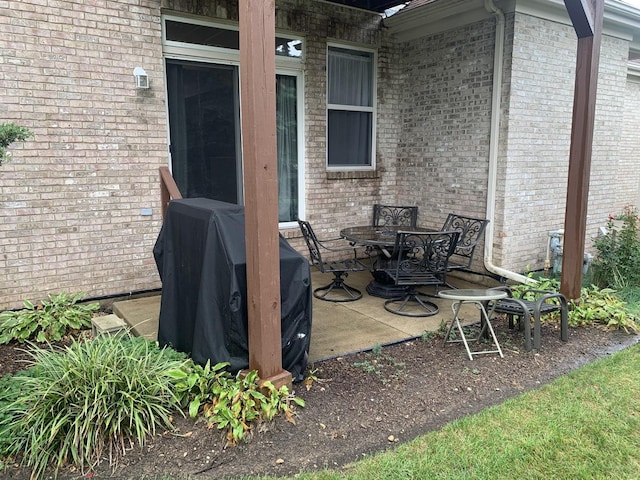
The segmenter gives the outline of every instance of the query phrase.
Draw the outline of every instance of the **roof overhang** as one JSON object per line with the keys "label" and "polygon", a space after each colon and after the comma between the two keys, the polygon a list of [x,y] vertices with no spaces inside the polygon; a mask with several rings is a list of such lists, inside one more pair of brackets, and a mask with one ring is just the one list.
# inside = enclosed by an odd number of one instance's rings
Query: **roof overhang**
{"label": "roof overhang", "polygon": [[[386,19],[385,24],[400,41],[408,41],[428,35],[448,30],[488,18],[489,14],[486,9],[484,0],[435,0],[422,4],[415,8],[407,8]],[[631,50],[640,50],[640,9],[619,0],[606,0],[605,6],[604,29],[605,34],[630,41]],[[498,7],[506,13],[515,12],[547,19],[568,25],[572,24],[563,0],[495,0]]]}
{"label": "roof overhang", "polygon": [[326,0],[332,3],[341,4],[349,7],[381,13],[390,8],[407,3],[407,1],[393,0]]}

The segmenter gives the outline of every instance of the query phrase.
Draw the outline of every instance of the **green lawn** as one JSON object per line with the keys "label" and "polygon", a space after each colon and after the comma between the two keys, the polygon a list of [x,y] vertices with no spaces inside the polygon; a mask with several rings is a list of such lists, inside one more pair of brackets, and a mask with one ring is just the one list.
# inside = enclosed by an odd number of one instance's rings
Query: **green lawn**
{"label": "green lawn", "polygon": [[586,366],[547,385],[477,414],[454,422],[439,430],[425,435],[392,451],[378,455],[349,466],[340,471],[327,471],[304,474],[295,477],[302,480],[361,479],[537,479],[640,479],[640,346],[635,346]]}

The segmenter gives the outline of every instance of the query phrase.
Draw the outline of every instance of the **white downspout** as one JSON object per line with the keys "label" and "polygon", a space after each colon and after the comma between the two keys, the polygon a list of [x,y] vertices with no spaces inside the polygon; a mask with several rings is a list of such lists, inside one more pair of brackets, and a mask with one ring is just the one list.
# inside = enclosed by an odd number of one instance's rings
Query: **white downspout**
{"label": "white downspout", "polygon": [[485,9],[496,17],[495,49],[494,60],[491,111],[488,182],[487,197],[486,218],[490,220],[485,231],[484,254],[484,265],[487,270],[502,277],[523,283],[538,283],[534,280],[525,276],[497,266],[493,264],[493,244],[495,220],[496,187],[497,183],[499,134],[501,107],[505,24],[504,13],[496,6],[493,0],[484,0]]}

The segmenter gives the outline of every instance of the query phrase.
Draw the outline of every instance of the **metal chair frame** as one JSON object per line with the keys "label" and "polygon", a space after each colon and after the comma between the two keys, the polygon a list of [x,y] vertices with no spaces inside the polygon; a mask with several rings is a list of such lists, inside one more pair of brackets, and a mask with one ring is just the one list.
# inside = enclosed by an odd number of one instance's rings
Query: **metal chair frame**
{"label": "metal chair frame", "polygon": [[[446,276],[448,269],[448,260],[454,251],[459,233],[454,231],[425,233],[421,232],[401,231],[396,234],[396,241],[393,254],[390,261],[391,266],[385,269],[385,273],[392,279],[396,286],[405,286],[406,290],[402,296],[386,300],[383,307],[389,312],[400,315],[414,317],[423,317],[435,315],[439,310],[437,305],[426,298],[436,296],[420,292],[419,288],[425,286],[434,286],[437,294],[438,287],[446,284]],[[418,308],[417,312],[408,309],[412,307]]]}
{"label": "metal chair frame", "polygon": [[[347,302],[359,300],[362,296],[362,291],[346,284],[344,280],[350,272],[371,270],[371,267],[366,265],[357,258],[357,249],[351,246],[330,247],[328,243],[341,241],[344,245],[344,239],[340,238],[319,240],[309,222],[298,219],[299,226],[309,250],[311,264],[315,266],[321,273],[332,273],[334,277],[330,284],[313,289],[313,295],[320,300],[335,302]],[[322,255],[322,251],[336,255],[349,253],[354,257],[334,260],[325,260]]]}
{"label": "metal chair frame", "polygon": [[450,231],[454,230],[459,232],[459,238],[454,253],[449,262],[449,270],[467,270],[471,267],[476,247],[489,222],[487,219],[468,217],[450,213],[444,223],[441,229],[443,231]]}
{"label": "metal chair frame", "polygon": [[417,227],[418,207],[416,206],[397,206],[378,204],[374,204],[373,209],[373,226],[395,225],[396,226]]}
{"label": "metal chair frame", "polygon": [[[526,351],[532,351],[531,332],[531,316],[534,320],[533,329],[533,348],[539,351],[541,344],[541,316],[560,311],[560,335],[563,342],[568,342],[568,304],[564,295],[558,292],[544,290],[530,289],[523,291],[519,298],[515,298],[512,290],[508,285],[494,288],[507,291],[508,297],[496,301],[492,307],[495,313],[502,313],[508,316],[510,328],[514,328],[516,317],[520,329],[524,330],[525,344]],[[533,301],[528,298],[532,296],[536,297]]]}

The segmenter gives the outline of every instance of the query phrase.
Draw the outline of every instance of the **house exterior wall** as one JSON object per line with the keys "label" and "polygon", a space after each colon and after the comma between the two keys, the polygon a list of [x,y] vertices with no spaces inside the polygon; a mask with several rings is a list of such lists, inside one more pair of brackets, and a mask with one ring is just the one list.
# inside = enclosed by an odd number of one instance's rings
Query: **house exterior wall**
{"label": "house exterior wall", "polygon": [[[18,307],[26,299],[34,301],[62,292],[86,292],[90,297],[160,287],[151,251],[161,225],[158,167],[167,164],[166,119],[162,81],[161,37],[158,6],[151,2],[125,2],[108,6],[103,2],[19,0],[3,2],[0,29],[0,122],[12,122],[30,128],[35,136],[29,141],[12,145],[13,160],[0,168],[0,309]],[[150,75],[152,88],[144,91],[134,89],[133,67],[142,65]],[[142,209],[152,208],[152,216],[141,215]]]}
{"label": "house exterior wall", "polygon": [[[38,0],[11,1],[0,18],[0,119],[30,128],[35,136],[25,143],[12,146],[13,160],[0,169],[0,309],[19,307],[25,299],[35,301],[60,292],[86,292],[90,298],[161,288],[152,250],[162,223],[158,167],[168,165],[167,118],[161,32],[161,13],[182,13],[209,20],[238,20],[237,1],[148,0],[105,3],[64,0],[45,6]],[[340,227],[370,222],[372,203],[395,200],[395,159],[399,128],[397,103],[401,94],[396,44],[382,26],[380,16],[327,3],[296,0],[276,1],[276,28],[305,36],[304,88],[306,218],[313,222],[321,236],[337,236]],[[375,172],[326,172],[326,57],[327,41],[377,49],[377,168]],[[132,72],[135,66],[142,66],[149,75],[151,89],[135,90]],[[304,251],[298,228],[282,231],[294,246]]]}
{"label": "house exterior wall", "polygon": [[[571,129],[577,41],[572,27],[533,16],[516,13],[514,19],[514,35],[510,76],[510,90],[506,134],[502,140],[505,150],[501,160],[503,168],[498,187],[504,197],[503,215],[496,226],[502,240],[495,253],[495,263],[518,272],[543,268],[549,231],[563,228],[566,202],[566,190]],[[598,82],[585,251],[592,251],[592,241],[599,227],[605,224],[609,213],[619,210],[621,206],[635,201],[638,192],[616,188],[620,181],[620,154],[627,70],[628,42],[603,34]]]}
{"label": "house exterior wall", "polygon": [[[493,264],[516,272],[543,269],[550,230],[563,229],[564,223],[577,43],[574,29],[569,25],[519,12],[507,13],[503,66],[502,95],[493,244]],[[397,177],[399,199],[421,205],[421,219],[432,225],[440,225],[450,210],[485,218],[488,178],[490,121],[494,50],[495,20],[489,19],[405,42],[401,47],[405,96],[401,104],[402,129]],[[602,40],[591,175],[586,252],[592,252],[592,240],[610,213],[620,212],[623,206],[637,202],[640,142],[637,101],[637,82],[627,81],[628,41],[607,33]],[[482,271],[482,254],[474,259],[474,270]]]}
{"label": "house exterior wall", "polygon": [[620,192],[624,192],[624,199],[617,202],[618,211],[610,213],[615,215],[626,202],[640,208],[640,137],[640,83],[640,75],[627,76],[624,107],[624,116],[619,153],[620,159],[618,173],[618,181],[620,185]]}
{"label": "house exterior wall", "polygon": [[[481,218],[486,218],[486,208],[493,60],[494,26],[492,21],[483,21],[457,29],[431,35],[406,43],[402,46],[404,79],[402,106],[402,132],[399,147],[397,186],[400,203],[420,205],[420,223],[440,227],[450,212]],[[482,265],[482,247],[479,247],[474,262]]]}

